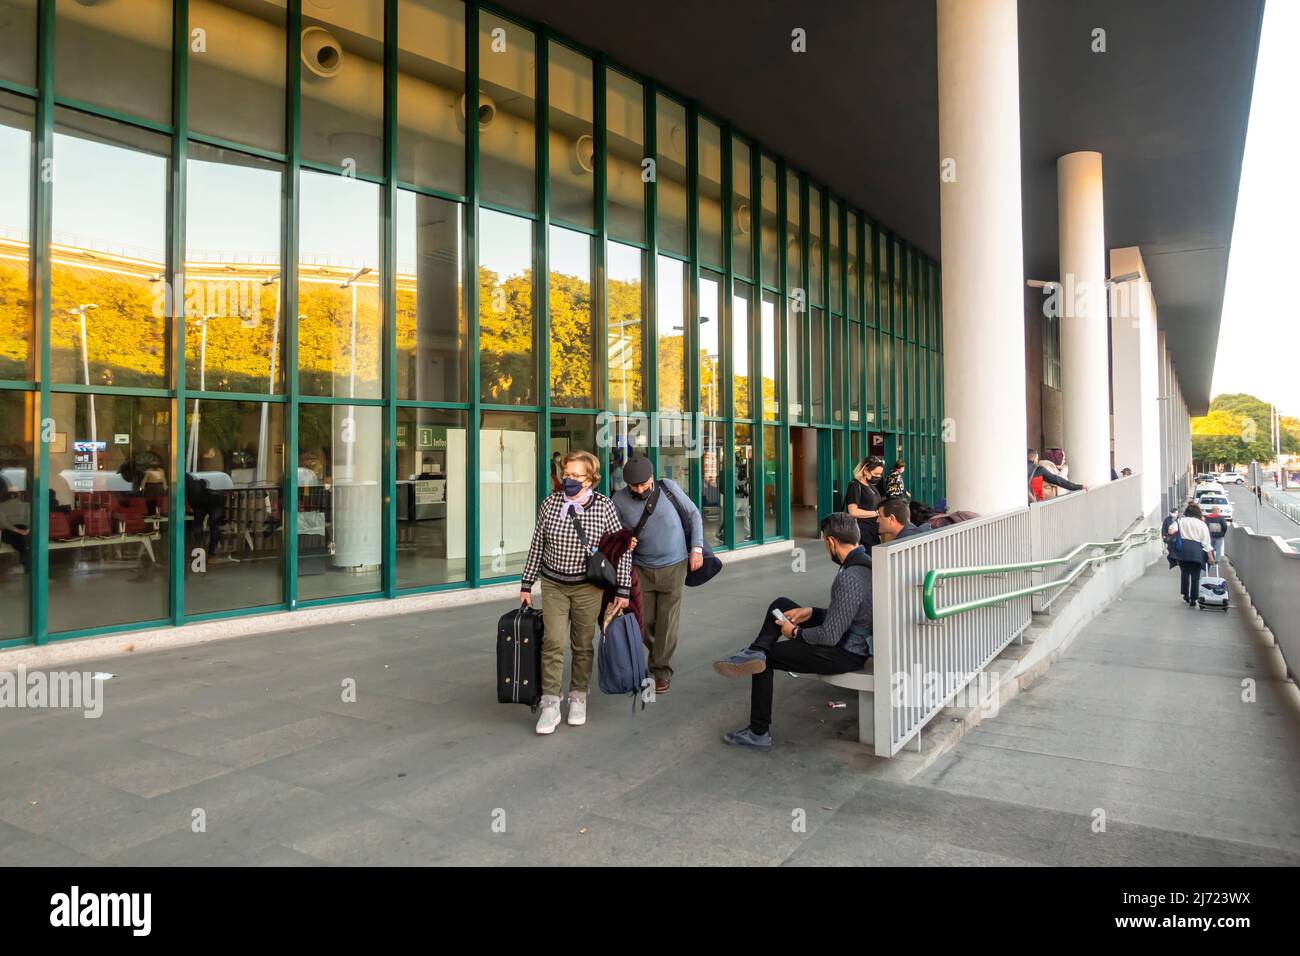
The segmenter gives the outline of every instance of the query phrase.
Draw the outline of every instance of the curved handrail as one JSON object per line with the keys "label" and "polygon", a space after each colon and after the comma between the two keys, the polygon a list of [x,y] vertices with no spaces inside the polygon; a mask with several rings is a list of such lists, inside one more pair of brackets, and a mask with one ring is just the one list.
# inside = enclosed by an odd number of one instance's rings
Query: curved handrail
{"label": "curved handrail", "polygon": [[[1130,532],[1121,538],[1108,542],[1084,542],[1060,558],[1005,565],[942,569],[933,569],[927,572],[923,587],[923,605],[928,620],[942,620],[956,615],[1065,586],[1073,582],[1087,565],[1119,557],[1131,550],[1135,543],[1155,540],[1159,535],[1159,529],[1145,528]],[[941,580],[1040,569],[1069,563],[1077,554],[1090,549],[1101,549],[1107,552],[1084,559],[1066,575],[1060,579],[954,605],[941,609],[936,608],[936,589]],[[1112,553],[1107,550],[1116,547],[1120,548]]]}

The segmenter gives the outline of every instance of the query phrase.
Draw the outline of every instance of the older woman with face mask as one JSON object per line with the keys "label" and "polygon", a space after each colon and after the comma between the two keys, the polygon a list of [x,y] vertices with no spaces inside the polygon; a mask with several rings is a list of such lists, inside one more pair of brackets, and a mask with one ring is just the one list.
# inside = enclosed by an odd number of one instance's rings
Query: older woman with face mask
{"label": "older woman with face mask", "polygon": [[[572,727],[586,723],[586,703],[594,656],[593,637],[604,592],[586,580],[586,562],[591,548],[597,547],[605,534],[621,532],[623,526],[612,500],[595,490],[599,480],[599,461],[587,451],[572,451],[560,461],[562,488],[544,499],[538,510],[533,537],[522,577],[520,598],[523,605],[532,606],[532,587],[540,575],[544,635],[542,655],[542,689],[541,710],[536,729],[538,734],[551,734],[560,722],[560,696],[566,636],[573,651],[567,721]],[[615,609],[626,608],[631,589],[632,553],[627,551],[618,562]]]}

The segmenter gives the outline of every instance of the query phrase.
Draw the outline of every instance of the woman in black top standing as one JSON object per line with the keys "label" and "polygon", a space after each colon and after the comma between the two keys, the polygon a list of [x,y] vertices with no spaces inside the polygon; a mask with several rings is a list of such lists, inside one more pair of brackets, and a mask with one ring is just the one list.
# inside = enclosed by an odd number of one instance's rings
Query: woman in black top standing
{"label": "woman in black top standing", "polygon": [[883,498],[879,485],[884,469],[884,461],[878,456],[871,456],[861,461],[855,470],[845,497],[846,511],[858,521],[861,543],[868,552],[879,539],[876,518],[879,505]]}

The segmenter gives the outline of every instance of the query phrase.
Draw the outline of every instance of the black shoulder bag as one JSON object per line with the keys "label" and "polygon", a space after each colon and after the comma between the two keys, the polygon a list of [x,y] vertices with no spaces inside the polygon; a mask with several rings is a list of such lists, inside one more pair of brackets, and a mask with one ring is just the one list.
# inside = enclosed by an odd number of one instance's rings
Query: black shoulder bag
{"label": "black shoulder bag", "polygon": [[642,515],[631,532],[632,538],[639,539],[644,527],[651,516],[656,506],[660,494],[661,486],[657,481],[655,487],[646,504]]}
{"label": "black shoulder bag", "polygon": [[[703,561],[699,569],[688,572],[685,581],[686,586],[695,587],[706,583],[719,573],[723,564],[713,553],[707,542],[702,541],[702,555]],[[688,562],[692,547],[691,518],[666,485],[659,483],[676,509],[683,527],[688,555]]]}
{"label": "black shoulder bag", "polygon": [[576,510],[570,513],[570,517],[586,556],[585,563],[585,577],[586,583],[594,585],[603,590],[610,591],[617,589],[617,571],[601,551],[590,546]]}

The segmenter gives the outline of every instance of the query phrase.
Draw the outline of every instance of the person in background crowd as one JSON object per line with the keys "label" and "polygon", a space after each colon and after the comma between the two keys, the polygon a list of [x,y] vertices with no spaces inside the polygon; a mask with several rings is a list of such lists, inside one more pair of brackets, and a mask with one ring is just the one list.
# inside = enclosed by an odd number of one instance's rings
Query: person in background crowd
{"label": "person in background crowd", "polygon": [[551,491],[554,492],[561,490],[562,486],[562,471],[561,460],[562,456],[560,452],[556,451],[552,456],[550,465]]}
{"label": "person in background crowd", "polygon": [[1204,521],[1209,531],[1212,544],[1213,554],[1217,562],[1222,561],[1224,552],[1224,543],[1228,529],[1227,519],[1221,514],[1216,513],[1204,516]]}
{"label": "person in background crowd", "polygon": [[[624,527],[635,530],[648,506],[652,509],[639,536],[633,539],[633,560],[640,580],[645,628],[644,636],[650,647],[648,668],[654,677],[657,695],[668,692],[673,674],[672,659],[677,646],[681,599],[688,571],[699,570],[703,561],[703,522],[701,513],[685,491],[671,479],[661,478],[655,481],[651,461],[638,455],[629,459],[622,472],[625,487],[616,492],[612,499]],[[688,552],[678,506],[690,516],[690,548]]]}
{"label": "person in background crowd", "polygon": [[1041,499],[1034,491],[1034,479],[1041,479],[1040,485],[1047,485],[1072,491],[1087,490],[1087,486],[1074,483],[1046,468],[1039,461],[1039,456],[1037,450],[1029,447],[1027,454],[1027,480],[1029,487],[1028,495],[1031,503]]}
{"label": "person in background crowd", "polygon": [[752,537],[751,508],[750,463],[741,450],[737,450],[734,461],[734,475],[735,487],[734,492],[735,515],[737,519],[743,518],[744,526],[744,541]]}
{"label": "person in background crowd", "polygon": [[31,569],[30,504],[24,500],[19,492],[12,491],[7,480],[0,476],[0,541],[11,546],[17,553],[24,572],[30,574]]}
{"label": "person in background crowd", "polygon": [[[520,604],[532,606],[532,588],[540,574],[544,634],[542,660],[542,700],[536,733],[551,734],[560,722],[560,692],[564,666],[564,642],[567,636],[572,652],[571,675],[567,721],[572,727],[586,723],[586,703],[594,656],[593,637],[603,597],[601,588],[586,581],[586,559],[607,532],[621,532],[622,525],[613,502],[595,490],[599,480],[599,461],[587,451],[571,451],[561,459],[563,488],[545,498],[539,507],[533,535],[521,580]],[[632,553],[627,551],[617,564],[616,610],[627,607],[631,591]],[[580,523],[588,545],[585,549],[574,523]]]}
{"label": "person in background crowd", "polygon": [[1199,505],[1193,501],[1188,503],[1182,516],[1169,523],[1166,536],[1171,545],[1175,536],[1181,535],[1183,542],[1183,550],[1176,554],[1171,550],[1171,558],[1180,567],[1180,592],[1187,607],[1198,607],[1199,585],[1203,567],[1207,559],[1217,572],[1217,560],[1214,553],[1210,532],[1204,520]]}
{"label": "person in background crowd", "polygon": [[[770,733],[774,669],[807,674],[836,674],[861,670],[872,655],[872,579],[869,559],[859,543],[859,520],[844,512],[834,512],[821,522],[821,536],[829,556],[840,568],[833,581],[829,608],[798,607],[790,598],[779,597],[767,607],[757,638],[747,648],[714,664],[715,671],[726,677],[751,677],[751,711],[749,725],[722,737],[727,744],[759,750],[771,750]],[[782,611],[785,620],[778,623],[772,611]]]}
{"label": "person in background crowd", "polygon": [[[225,495],[220,491],[210,488],[206,479],[199,478],[187,472],[184,477],[185,499],[193,515],[193,528],[199,541],[206,541],[206,561],[210,564],[216,563],[220,542],[221,526],[225,519]],[[203,535],[206,521],[206,539]],[[232,562],[237,560],[231,557]]]}
{"label": "person in background crowd", "polygon": [[1031,482],[1031,489],[1039,500],[1053,500],[1057,495],[1057,487],[1044,480],[1047,475],[1060,477],[1060,471],[1052,459],[1043,456],[1038,465],[1042,470],[1042,475]]}
{"label": "person in background crowd", "polygon": [[905,487],[904,480],[904,475],[906,464],[903,459],[897,459],[891,472],[885,483],[885,499],[894,498],[908,499],[910,496]]}
{"label": "person in background crowd", "polygon": [[160,512],[159,501],[167,496],[169,489],[167,475],[160,458],[150,451],[142,467],[136,469],[137,476],[136,489],[139,494],[146,499],[146,514],[153,515]]}
{"label": "person in background crowd", "polygon": [[[1160,531],[1161,539],[1167,542],[1169,538],[1171,526],[1179,519],[1179,509],[1177,505],[1173,505],[1163,519]],[[1167,552],[1168,568],[1173,569],[1177,567],[1177,561],[1172,552]]]}
{"label": "person in background crowd", "polygon": [[868,554],[873,545],[879,542],[876,520],[880,503],[883,499],[879,486],[884,470],[883,460],[878,456],[869,456],[861,461],[856,468],[845,497],[845,511],[858,521],[860,540]]}
{"label": "person in background crowd", "polygon": [[906,500],[898,498],[888,498],[881,503],[877,521],[879,535],[881,544],[922,533],[924,529],[911,522],[911,508]]}

